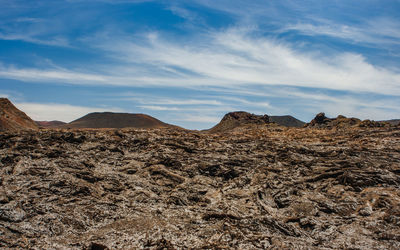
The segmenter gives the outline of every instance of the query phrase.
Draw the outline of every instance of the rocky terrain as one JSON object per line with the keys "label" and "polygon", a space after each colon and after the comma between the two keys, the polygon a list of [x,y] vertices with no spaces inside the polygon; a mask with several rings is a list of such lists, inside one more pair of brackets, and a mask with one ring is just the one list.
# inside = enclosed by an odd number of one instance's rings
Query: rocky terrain
{"label": "rocky terrain", "polygon": [[23,112],[18,109],[6,98],[0,98],[0,132],[3,131],[17,131],[27,129],[38,129],[38,127],[34,121]]}
{"label": "rocky terrain", "polygon": [[266,123],[238,127],[222,133],[207,133],[172,129],[72,130],[48,130],[0,133],[0,247],[4,249],[24,248],[35,249],[243,249],[286,248],[311,249],[400,249],[400,127],[288,128]]}
{"label": "rocky terrain", "polygon": [[173,127],[177,127],[172,125],[165,123],[155,118],[148,115],[142,114],[119,113],[107,112],[94,112],[86,115],[65,125],[61,126],[61,128],[124,128],[128,127],[137,128],[152,128]]}

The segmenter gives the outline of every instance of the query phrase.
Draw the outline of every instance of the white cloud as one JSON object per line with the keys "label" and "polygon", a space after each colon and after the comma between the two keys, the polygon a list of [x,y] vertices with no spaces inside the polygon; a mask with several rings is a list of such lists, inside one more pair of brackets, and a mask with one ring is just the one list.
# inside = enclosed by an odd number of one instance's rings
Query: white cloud
{"label": "white cloud", "polygon": [[183,121],[195,123],[208,123],[206,124],[212,123],[214,124],[219,122],[221,119],[221,117],[212,116],[202,115],[195,115],[185,114],[178,118],[177,118],[173,120],[179,121]]}
{"label": "white cloud", "polygon": [[48,104],[36,103],[22,102],[14,103],[16,107],[24,112],[30,117],[34,120],[39,121],[46,121],[57,120],[61,121],[68,122],[72,121],[92,112],[103,112],[107,111],[118,112],[123,112],[123,110],[118,108],[110,108],[108,109],[91,107],[77,106],[65,104],[60,104],[52,103]]}
{"label": "white cloud", "polygon": [[191,105],[222,105],[221,101],[213,100],[192,99],[159,99],[156,97],[150,98],[147,95],[146,99],[131,98],[132,100],[136,100],[141,103],[143,104],[164,105],[186,105],[184,106]]}
{"label": "white cloud", "polygon": [[153,105],[139,105],[141,106],[136,106],[143,109],[158,111],[176,111],[181,110],[181,109],[174,107],[159,106]]}
{"label": "white cloud", "polygon": [[0,77],[28,81],[52,81],[74,84],[91,84],[137,86],[167,86],[190,87],[211,86],[222,87],[245,86],[249,84],[272,85],[279,85],[328,89],[359,92],[366,92],[390,95],[400,95],[400,74],[384,68],[377,67],[370,63],[360,54],[348,53],[342,53],[335,55],[324,55],[320,52],[303,52],[290,45],[265,38],[258,38],[243,30],[232,29],[222,32],[214,33],[205,39],[189,44],[172,43],[161,39],[156,35],[149,36],[147,42],[141,45],[133,42],[113,40],[96,45],[119,60],[121,64],[98,67],[91,70],[89,65],[84,65],[85,72],[80,72],[64,69],[28,69],[8,67],[0,67]]}
{"label": "white cloud", "polygon": [[84,84],[103,83],[107,81],[106,76],[99,75],[95,74],[88,74],[59,69],[47,69],[43,70],[31,68],[27,68],[23,69],[12,67],[4,67],[0,65],[0,78],[14,79],[24,81],[29,81],[52,82],[58,82],[74,84]]}
{"label": "white cloud", "polygon": [[[264,38],[254,38],[248,33],[236,30],[229,30],[225,32],[216,33],[210,37],[211,42],[198,46],[194,44],[179,44],[166,42],[154,36],[149,40],[150,46],[139,46],[133,43],[111,44],[107,48],[120,55],[120,59],[129,62],[136,62],[140,60],[154,69],[153,74],[157,74],[157,69],[170,67],[179,68],[188,73],[177,80],[171,76],[163,78],[166,85],[173,83],[182,82],[192,86],[200,84],[203,77],[203,85],[225,86],[254,84],[275,85],[283,85],[303,87],[322,88],[340,90],[400,95],[400,75],[387,69],[377,67],[371,64],[360,54],[344,53],[331,56],[312,53],[302,52],[288,45]],[[122,51],[116,48],[124,48]]]}
{"label": "white cloud", "polygon": [[383,44],[393,44],[400,45],[400,26],[398,21],[388,19],[380,18],[371,20],[362,24],[356,25],[343,24],[327,20],[318,19],[318,24],[304,22],[300,22],[296,24],[291,24],[287,25],[280,30],[285,31],[294,30],[310,36],[321,35],[333,37],[348,40],[355,43],[368,44],[375,44],[379,46]]}
{"label": "white cloud", "polygon": [[36,44],[53,46],[66,47],[71,47],[68,40],[65,38],[60,36],[44,39],[37,38],[29,34],[25,33],[12,33],[6,34],[0,33],[0,40],[18,40]]}

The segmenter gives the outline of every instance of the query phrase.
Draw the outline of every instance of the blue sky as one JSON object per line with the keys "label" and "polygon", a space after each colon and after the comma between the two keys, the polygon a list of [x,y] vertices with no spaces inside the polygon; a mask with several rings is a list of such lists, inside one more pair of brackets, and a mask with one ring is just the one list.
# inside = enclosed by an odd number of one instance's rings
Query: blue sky
{"label": "blue sky", "polygon": [[343,115],[375,120],[400,118],[400,0],[335,0],[331,1],[309,0],[298,1],[290,0],[269,1],[209,0],[175,1],[125,0],[0,0],[0,96],[7,97],[35,120],[60,120],[68,122],[94,111],[111,111],[149,114],[166,122],[193,129],[209,128],[219,121],[226,112],[243,110],[258,114],[281,115],[289,114],[305,121],[312,119],[316,113],[323,111],[329,116]]}

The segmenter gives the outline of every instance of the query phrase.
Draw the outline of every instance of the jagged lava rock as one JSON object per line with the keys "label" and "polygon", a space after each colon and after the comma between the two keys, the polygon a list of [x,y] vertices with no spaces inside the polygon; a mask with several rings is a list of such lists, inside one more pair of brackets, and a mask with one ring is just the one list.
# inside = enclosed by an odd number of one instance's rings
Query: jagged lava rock
{"label": "jagged lava rock", "polygon": [[73,131],[51,130],[0,133],[0,246],[7,249],[250,249],[400,249],[400,243],[400,127],[346,127],[341,130],[268,126],[244,126],[224,133],[206,133],[173,129],[79,130]]}

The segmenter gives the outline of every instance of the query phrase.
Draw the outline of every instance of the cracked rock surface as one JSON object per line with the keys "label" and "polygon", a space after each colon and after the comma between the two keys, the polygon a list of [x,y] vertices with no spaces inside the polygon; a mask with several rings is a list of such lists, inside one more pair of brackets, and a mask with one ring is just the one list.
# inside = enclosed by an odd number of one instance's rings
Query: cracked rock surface
{"label": "cracked rock surface", "polygon": [[293,128],[259,125],[238,128],[226,133],[207,133],[168,129],[138,130],[103,130],[69,131],[47,130],[0,134],[0,248],[63,249],[216,249],[261,249],[265,248],[330,249],[400,249],[400,127],[346,128],[337,129]]}

